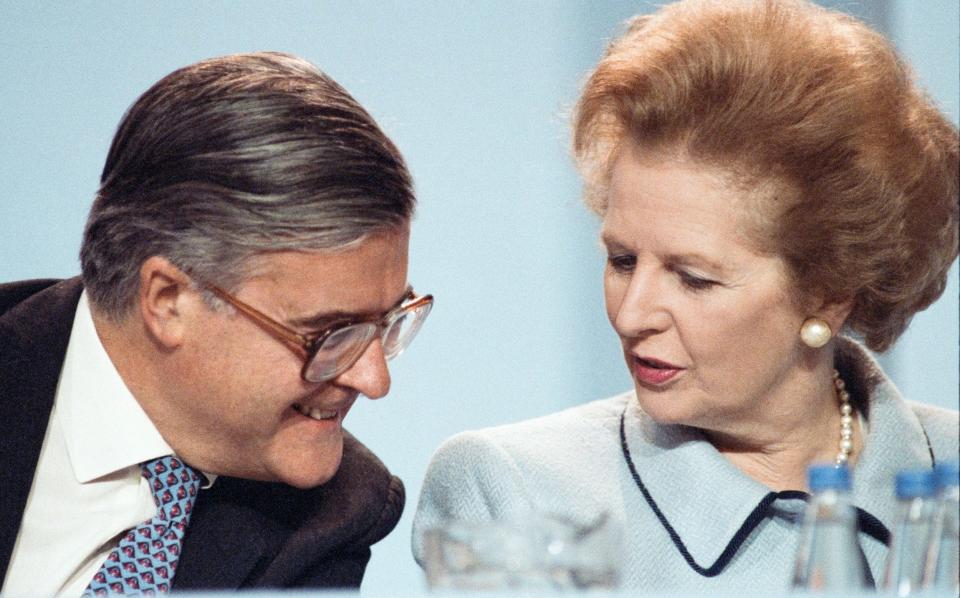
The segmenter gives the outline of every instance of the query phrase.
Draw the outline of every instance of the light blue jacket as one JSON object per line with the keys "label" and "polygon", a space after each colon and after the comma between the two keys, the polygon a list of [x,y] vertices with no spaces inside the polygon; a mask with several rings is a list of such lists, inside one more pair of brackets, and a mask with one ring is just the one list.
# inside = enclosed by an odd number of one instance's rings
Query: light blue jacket
{"label": "light blue jacket", "polygon": [[[799,491],[775,492],[746,476],[719,453],[695,428],[657,424],[639,409],[633,391],[528,421],[458,434],[438,448],[427,471],[413,527],[413,553],[418,562],[423,563],[423,532],[451,518],[475,521],[522,516],[534,508],[586,523],[605,510],[622,526],[624,544],[623,589],[689,591],[746,589],[752,594],[787,590],[800,533],[796,520],[805,507],[807,495]],[[906,401],[865,350],[852,341],[841,338],[836,362],[856,407],[867,423],[866,445],[855,466],[853,502],[861,511],[859,540],[874,580],[881,581],[889,536],[897,511],[893,487],[895,473],[904,468],[931,467],[936,460],[958,459],[958,412]]]}

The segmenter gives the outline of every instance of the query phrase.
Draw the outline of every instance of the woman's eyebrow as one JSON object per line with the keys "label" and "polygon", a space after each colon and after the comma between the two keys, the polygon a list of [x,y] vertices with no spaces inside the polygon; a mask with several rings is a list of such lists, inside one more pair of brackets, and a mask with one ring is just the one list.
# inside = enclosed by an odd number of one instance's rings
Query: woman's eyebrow
{"label": "woman's eyebrow", "polygon": [[[682,254],[670,254],[663,257],[663,261],[668,264],[679,266],[695,267],[705,267],[719,274],[726,274],[729,270],[722,263],[697,252],[691,252]],[[601,236],[601,244],[609,251],[634,251],[625,244],[619,241],[614,234],[605,231]]]}
{"label": "woman's eyebrow", "polygon": [[604,230],[601,235],[600,240],[601,245],[608,249],[619,250],[624,250],[628,249],[625,244],[621,242],[616,238],[615,234],[610,231]]}
{"label": "woman's eyebrow", "polygon": [[701,267],[705,267],[714,272],[721,274],[727,273],[728,269],[722,263],[697,253],[689,253],[691,254],[670,255],[666,257],[666,261],[674,265],[692,267],[696,268]]}

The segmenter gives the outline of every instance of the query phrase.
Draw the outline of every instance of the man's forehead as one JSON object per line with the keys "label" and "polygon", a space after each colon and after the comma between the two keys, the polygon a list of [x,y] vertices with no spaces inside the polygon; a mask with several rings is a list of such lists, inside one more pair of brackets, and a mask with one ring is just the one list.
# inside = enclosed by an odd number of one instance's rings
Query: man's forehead
{"label": "man's forehead", "polygon": [[407,274],[407,238],[396,235],[377,235],[345,250],[331,251],[284,251],[258,256],[255,275],[243,285],[250,293],[272,295],[271,299],[290,321],[305,325],[314,322],[379,314],[390,309],[403,299],[408,289]]}

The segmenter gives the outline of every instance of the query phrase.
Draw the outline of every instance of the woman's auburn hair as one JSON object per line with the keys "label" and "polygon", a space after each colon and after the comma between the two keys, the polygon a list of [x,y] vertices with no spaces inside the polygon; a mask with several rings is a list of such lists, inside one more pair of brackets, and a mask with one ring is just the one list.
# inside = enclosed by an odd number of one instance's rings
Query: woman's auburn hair
{"label": "woman's auburn hair", "polygon": [[914,314],[932,304],[943,292],[948,270],[958,254],[958,131],[914,81],[912,73],[882,36],[850,17],[801,0],[690,0],[668,5],[652,15],[633,18],[621,38],[614,40],[586,83],[574,114],[574,152],[585,179],[585,201],[596,214],[605,212],[610,171],[621,147],[629,144],[652,153],[667,150],[730,173],[745,195],[761,203],[751,205],[752,236],[761,250],[785,259],[800,303],[815,296],[829,300],[854,299],[846,324],[873,350],[886,351],[906,327]]}

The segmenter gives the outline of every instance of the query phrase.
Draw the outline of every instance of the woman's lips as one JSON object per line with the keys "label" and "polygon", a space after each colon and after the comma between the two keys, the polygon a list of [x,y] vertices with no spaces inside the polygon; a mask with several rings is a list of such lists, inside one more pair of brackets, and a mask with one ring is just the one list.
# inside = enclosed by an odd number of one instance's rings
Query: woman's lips
{"label": "woman's lips", "polygon": [[672,379],[685,369],[672,364],[648,357],[640,357],[632,356],[632,367],[635,378],[642,383],[655,386],[664,384]]}

